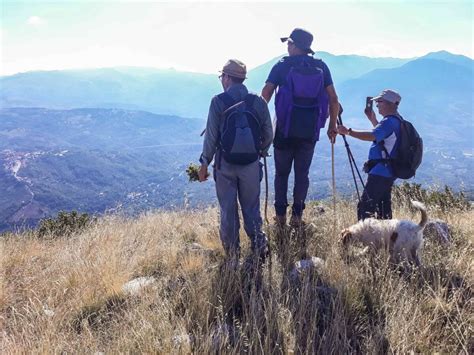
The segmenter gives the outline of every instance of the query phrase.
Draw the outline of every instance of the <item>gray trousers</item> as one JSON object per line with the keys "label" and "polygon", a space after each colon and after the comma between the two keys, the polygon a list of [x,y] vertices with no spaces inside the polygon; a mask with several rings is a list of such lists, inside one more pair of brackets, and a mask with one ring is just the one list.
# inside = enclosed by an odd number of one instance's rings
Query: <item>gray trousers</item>
{"label": "gray trousers", "polygon": [[238,210],[238,201],[240,204],[243,217],[245,231],[252,243],[252,250],[259,248],[267,241],[262,230],[262,220],[260,212],[260,182],[263,175],[262,166],[259,161],[246,165],[236,165],[227,163],[222,157],[219,163],[214,168],[214,176],[218,201],[220,206],[220,237],[227,254],[239,253],[240,247],[239,230],[240,226]]}

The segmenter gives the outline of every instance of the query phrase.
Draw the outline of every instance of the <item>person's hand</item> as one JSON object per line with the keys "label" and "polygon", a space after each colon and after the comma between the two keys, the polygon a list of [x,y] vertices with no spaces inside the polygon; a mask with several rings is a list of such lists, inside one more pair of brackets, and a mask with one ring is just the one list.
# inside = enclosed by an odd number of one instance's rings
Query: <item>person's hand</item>
{"label": "person's hand", "polygon": [[342,135],[348,135],[349,133],[349,129],[342,125],[339,125],[337,128],[338,133]]}
{"label": "person's hand", "polygon": [[335,125],[329,125],[328,129],[327,134],[331,143],[335,143],[336,138],[338,133],[337,126]]}
{"label": "person's hand", "polygon": [[208,169],[207,165],[202,164],[200,167],[198,174],[199,178],[199,181],[202,182],[206,181],[208,177]]}
{"label": "person's hand", "polygon": [[373,109],[366,108],[364,111],[364,112],[369,120],[370,121],[373,123],[376,119],[376,115],[374,111],[373,110]]}

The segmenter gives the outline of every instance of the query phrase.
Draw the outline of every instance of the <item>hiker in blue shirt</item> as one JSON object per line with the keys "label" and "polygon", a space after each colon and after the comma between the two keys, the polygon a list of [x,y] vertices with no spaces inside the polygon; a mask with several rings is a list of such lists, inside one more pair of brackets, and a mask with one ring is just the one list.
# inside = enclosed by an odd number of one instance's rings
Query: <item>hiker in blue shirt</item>
{"label": "hiker in blue shirt", "polygon": [[319,133],[329,114],[330,118],[328,130],[329,139],[334,142],[337,135],[336,125],[339,108],[338,100],[329,68],[322,60],[312,58],[314,53],[311,47],[313,38],[312,34],[305,30],[296,27],[288,37],[281,38],[281,42],[287,42],[288,56],[283,57],[279,62],[274,65],[262,90],[262,95],[268,103],[276,89],[275,109],[277,120],[274,142],[275,180],[275,221],[278,226],[284,226],[286,222],[288,180],[293,164],[295,177],[293,195],[293,202],[290,225],[297,227],[301,225],[303,212],[309,186],[309,171],[313,156],[316,142],[319,138]]}
{"label": "hiker in blue shirt", "polygon": [[382,219],[392,219],[391,196],[391,190],[395,179],[393,171],[388,160],[396,157],[399,144],[400,130],[400,116],[398,112],[398,107],[401,100],[401,96],[393,90],[388,89],[382,91],[382,93],[372,99],[376,103],[379,113],[383,118],[380,122],[377,120],[375,112],[371,109],[366,108],[365,113],[367,117],[374,127],[372,131],[364,131],[354,130],[341,125],[338,128],[339,134],[346,135],[362,140],[373,142],[369,151],[368,160],[364,166],[364,171],[369,174],[357,211],[359,220],[371,217]]}
{"label": "hiker in blue shirt", "polygon": [[247,73],[245,64],[238,60],[232,59],[225,64],[219,77],[225,92],[213,97],[210,105],[202,154],[200,158],[201,166],[199,172],[199,180],[203,183],[207,178],[208,165],[214,160],[213,173],[220,210],[220,237],[227,255],[232,260],[238,260],[240,253],[238,201],[241,207],[245,230],[251,241],[251,248],[262,263],[268,252],[267,239],[262,230],[262,220],[260,212],[260,182],[263,176],[262,166],[259,160],[261,156],[266,155],[273,138],[273,130],[267,104],[262,98],[254,94],[250,94],[243,83]]}

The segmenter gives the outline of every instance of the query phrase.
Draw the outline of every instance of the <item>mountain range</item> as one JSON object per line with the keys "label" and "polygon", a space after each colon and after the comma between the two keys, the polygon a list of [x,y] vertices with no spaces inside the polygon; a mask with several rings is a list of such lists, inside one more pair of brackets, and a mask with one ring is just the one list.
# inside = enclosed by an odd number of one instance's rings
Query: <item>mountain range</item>
{"label": "mountain range", "polygon": [[[0,78],[1,88],[0,101],[1,107],[44,107],[60,109],[101,107],[106,108],[138,109],[159,114],[170,114],[188,117],[206,117],[210,98],[222,89],[217,77],[220,68],[216,68],[216,75],[176,71],[172,69],[162,69],[127,67],[118,67],[87,70],[67,70],[28,72]],[[336,85],[350,79],[356,78],[378,68],[393,68],[404,64],[410,60],[391,58],[374,58],[358,56],[337,56],[324,52],[319,52],[318,56],[326,62],[331,69]],[[275,58],[249,71],[246,84],[253,92],[260,92],[272,66],[280,58]]]}
{"label": "mountain range", "polygon": [[[188,183],[185,171],[187,165],[199,157],[202,141],[200,133],[204,127],[210,99],[222,90],[216,75],[183,72],[150,68],[119,67],[102,69],[29,72],[0,78],[0,176],[0,230],[36,224],[39,219],[61,211],[74,209],[94,213],[101,213],[110,210],[134,213],[155,208],[194,207],[216,202],[212,182],[204,184]],[[424,161],[413,181],[431,185],[449,185],[470,192],[474,191],[472,179],[473,136],[474,68],[472,59],[442,51],[411,59],[361,57],[348,55],[338,56],[323,52],[317,53],[330,67],[338,94],[344,110],[342,117],[347,126],[363,129],[370,127],[363,113],[366,96],[373,96],[385,88],[396,88],[402,95],[400,113],[414,124],[424,139],[425,147]],[[311,172],[310,198],[324,198],[330,193],[330,146],[324,134],[318,144]],[[336,147],[336,168],[339,193],[353,193],[354,189],[345,150],[340,139]],[[259,93],[272,66],[280,58],[275,58],[249,71],[246,83],[251,90]],[[348,139],[359,166],[365,160],[368,148],[367,143]]]}

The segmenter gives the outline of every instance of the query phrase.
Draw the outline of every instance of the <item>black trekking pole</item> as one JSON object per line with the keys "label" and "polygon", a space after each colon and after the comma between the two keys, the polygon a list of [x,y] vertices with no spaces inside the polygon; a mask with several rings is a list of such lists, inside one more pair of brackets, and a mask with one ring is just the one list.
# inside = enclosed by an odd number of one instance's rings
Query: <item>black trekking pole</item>
{"label": "black trekking pole", "polygon": [[[348,143],[345,135],[342,135],[344,142],[349,161],[352,174],[357,194],[359,202],[360,200],[360,194],[357,181],[354,170],[356,171],[359,178],[361,184],[363,188],[365,188],[365,184],[364,183],[361,175],[359,171],[353,155]],[[338,125],[342,125],[342,115],[343,109],[341,104],[339,104],[339,110],[337,123]]]}

